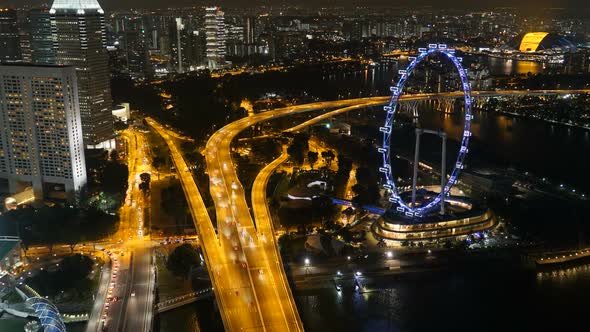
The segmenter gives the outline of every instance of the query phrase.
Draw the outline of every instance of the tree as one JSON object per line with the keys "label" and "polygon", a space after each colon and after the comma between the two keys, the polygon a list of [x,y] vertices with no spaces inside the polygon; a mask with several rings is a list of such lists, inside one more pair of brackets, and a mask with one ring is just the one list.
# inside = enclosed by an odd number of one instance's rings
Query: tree
{"label": "tree", "polygon": [[119,154],[116,149],[115,151],[114,149],[110,151],[109,155],[109,159],[112,160],[118,160],[119,158]]}
{"label": "tree", "polygon": [[79,228],[79,224],[75,224],[71,223],[67,228],[63,229],[61,236],[70,247],[71,253],[73,253],[76,245],[81,241],[83,236],[81,236],[81,233]]}
{"label": "tree", "polygon": [[318,153],[313,151],[308,151],[307,156],[308,161],[310,165],[311,169],[313,169],[314,164],[318,161],[318,157],[319,157]]}
{"label": "tree", "polygon": [[141,173],[140,175],[140,179],[142,182],[146,182],[149,183],[151,179],[151,177],[149,173]]}
{"label": "tree", "polygon": [[157,169],[164,165],[166,161],[163,157],[157,155],[153,157],[152,162],[152,166]]}
{"label": "tree", "polygon": [[355,175],[357,183],[360,183],[364,185],[369,185],[370,183],[371,177],[371,173],[369,169],[365,167],[358,167],[356,171],[356,175]]}
{"label": "tree", "polygon": [[127,166],[123,164],[113,161],[109,161],[104,168],[101,176],[100,181],[102,185],[102,188],[105,192],[113,194],[117,193],[122,194],[126,191],[128,183],[127,183],[129,174]]}
{"label": "tree", "polygon": [[90,257],[77,254],[73,255],[67,256],[60,261],[58,269],[55,271],[42,270],[33,277],[29,278],[25,281],[42,294],[46,296],[54,297],[58,295],[62,296],[65,290],[72,293],[73,297],[78,301],[89,298],[92,290],[92,282],[88,277],[95,262]]}
{"label": "tree", "polygon": [[174,274],[185,279],[186,279],[192,267],[198,265],[200,262],[200,258],[196,250],[189,244],[185,243],[175,248],[168,258],[166,265],[167,269],[171,271]]}
{"label": "tree", "polygon": [[298,133],[294,137],[292,141],[287,150],[287,152],[292,160],[298,164],[302,164],[304,160],[306,154],[309,149],[308,141],[309,137],[305,134]]}
{"label": "tree", "polygon": [[145,196],[149,191],[150,187],[149,185],[149,182],[142,182],[139,184],[139,188]]}
{"label": "tree", "polygon": [[325,160],[327,165],[330,166],[335,157],[335,155],[333,151],[332,150],[328,150],[326,151],[322,151],[321,154],[322,158]]}
{"label": "tree", "polygon": [[361,194],[365,191],[365,187],[362,185],[358,183],[351,187],[351,189],[356,195],[360,195]]}
{"label": "tree", "polygon": [[341,154],[340,154],[338,158],[338,173],[347,177],[348,177],[348,175],[352,169],[352,163],[353,165],[352,159],[346,157]]}

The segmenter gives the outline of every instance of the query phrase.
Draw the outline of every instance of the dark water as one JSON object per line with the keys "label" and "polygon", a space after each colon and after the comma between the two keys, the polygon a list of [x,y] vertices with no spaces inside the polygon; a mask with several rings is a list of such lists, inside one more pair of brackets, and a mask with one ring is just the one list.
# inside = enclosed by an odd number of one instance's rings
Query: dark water
{"label": "dark water", "polygon": [[[549,123],[541,120],[528,119],[491,113],[484,111],[477,111],[472,122],[472,130],[473,138],[470,142],[470,151],[467,161],[467,165],[493,165],[497,167],[512,167],[523,172],[530,172],[539,177],[547,177],[555,183],[562,183],[573,186],[585,192],[590,192],[590,175],[588,171],[590,164],[590,130]],[[464,122],[463,115],[459,113],[448,115],[426,109],[420,113],[420,124],[426,128],[442,128],[449,137],[457,141],[462,135]]]}
{"label": "dark water", "polygon": [[369,294],[356,294],[351,290],[344,291],[341,297],[335,290],[327,289],[307,295],[298,295],[300,313],[308,331],[401,331],[405,332],[426,331],[590,331],[587,319],[587,297],[590,292],[590,267],[584,266],[568,272],[561,272],[555,275],[538,276],[534,273],[506,268],[480,268],[468,270],[456,270],[449,272],[431,273],[407,280],[389,282],[385,288]]}
{"label": "dark water", "polygon": [[[386,280],[375,286],[379,291],[360,295],[346,288],[340,296],[333,288],[296,294],[299,310],[307,331],[404,331],[590,331],[590,321],[587,317],[588,300],[590,296],[590,265],[539,276],[535,272],[499,265],[460,268],[398,279]],[[554,182],[563,182],[590,193],[590,133],[585,130],[556,125],[537,120],[518,118],[478,111],[473,122],[473,137],[468,161],[502,167],[513,167],[522,171],[529,171],[540,177],[548,177]],[[222,329],[213,314],[213,304],[185,308],[161,315],[160,331],[188,332],[197,330],[197,324],[205,331],[218,331]],[[377,68],[357,73],[343,73],[325,79],[344,80],[357,83],[360,90],[381,93],[388,88],[395,67]],[[420,116],[421,125],[428,128],[443,128],[450,138],[457,139],[462,134],[463,122],[462,114],[446,115],[427,109]],[[538,72],[548,69],[541,64],[497,59],[489,59],[490,71],[502,74]],[[568,227],[569,220],[555,219],[551,227]],[[582,217],[584,223],[590,222],[587,216]]]}
{"label": "dark water", "polygon": [[[542,274],[513,268],[493,265],[468,268],[442,272],[425,273],[400,279],[383,280],[373,286],[374,292],[362,294],[355,293],[352,289],[344,289],[341,296],[332,288],[296,294],[299,311],[307,332],[335,331],[398,331],[402,332],[437,331],[493,332],[498,331],[590,331],[586,316],[588,296],[590,292],[590,265]],[[162,315],[160,331],[172,332],[197,331],[197,323],[202,331],[222,331],[221,325],[211,322],[213,307],[189,306]]]}

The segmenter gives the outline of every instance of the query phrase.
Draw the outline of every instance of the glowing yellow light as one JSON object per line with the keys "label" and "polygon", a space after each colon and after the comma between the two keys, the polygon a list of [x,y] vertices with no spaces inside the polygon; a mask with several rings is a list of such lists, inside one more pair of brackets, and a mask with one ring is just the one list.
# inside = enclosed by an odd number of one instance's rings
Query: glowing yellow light
{"label": "glowing yellow light", "polygon": [[524,35],[520,45],[519,50],[523,52],[532,52],[536,51],[538,47],[541,42],[548,34],[547,32],[532,32]]}

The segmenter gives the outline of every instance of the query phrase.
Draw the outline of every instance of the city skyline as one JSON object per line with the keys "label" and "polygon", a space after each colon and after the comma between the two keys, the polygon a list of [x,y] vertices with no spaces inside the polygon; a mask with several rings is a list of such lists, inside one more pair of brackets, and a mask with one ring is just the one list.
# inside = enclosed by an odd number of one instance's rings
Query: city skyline
{"label": "city skyline", "polygon": [[[340,6],[353,7],[376,6],[384,7],[409,6],[431,6],[437,9],[490,9],[496,7],[505,7],[526,8],[535,13],[544,9],[553,8],[564,8],[568,10],[573,9],[577,10],[590,8],[587,2],[583,0],[540,0],[536,1],[530,0],[526,0],[515,2],[511,0],[488,0],[475,2],[466,0],[452,0],[441,3],[440,1],[428,0],[420,0],[414,1],[404,0],[393,3],[383,0],[335,0],[316,1],[300,0],[292,2],[286,2],[283,0],[260,0],[248,3],[247,6],[241,0],[219,0],[215,1],[173,0],[167,2],[166,6],[162,6],[161,2],[157,0],[100,0],[101,5],[107,9],[119,9],[131,7],[142,8],[166,8],[175,6],[179,7],[184,6],[214,6],[246,7],[267,5],[274,6],[302,6],[327,7]],[[38,6],[44,3],[50,3],[46,0],[29,0],[25,3],[19,0],[5,0],[9,6]]]}

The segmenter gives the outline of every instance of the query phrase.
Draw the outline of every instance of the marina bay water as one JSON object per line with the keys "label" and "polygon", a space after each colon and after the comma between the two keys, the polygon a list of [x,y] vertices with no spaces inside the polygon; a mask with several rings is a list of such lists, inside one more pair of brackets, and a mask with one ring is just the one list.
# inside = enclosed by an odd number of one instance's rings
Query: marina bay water
{"label": "marina bay water", "polygon": [[[371,331],[414,332],[435,330],[442,331],[564,331],[585,331],[568,327],[585,326],[587,296],[590,292],[590,265],[544,273],[537,273],[507,266],[482,264],[463,268],[455,267],[451,270],[424,273],[381,280],[371,285],[371,292],[361,294],[345,287],[340,295],[332,288],[296,293],[296,301],[307,332],[330,331]],[[165,313],[160,316],[160,331],[224,331],[212,314],[213,306],[200,304]]]}

